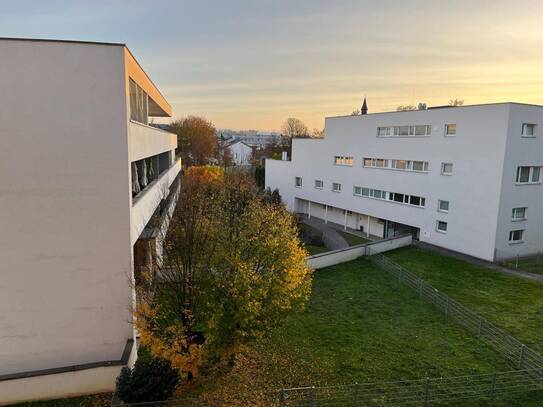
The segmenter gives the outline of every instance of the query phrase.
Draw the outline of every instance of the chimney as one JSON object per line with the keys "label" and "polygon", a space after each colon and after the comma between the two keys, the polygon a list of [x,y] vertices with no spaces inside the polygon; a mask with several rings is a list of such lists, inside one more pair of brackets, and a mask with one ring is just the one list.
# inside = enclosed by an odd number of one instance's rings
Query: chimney
{"label": "chimney", "polygon": [[362,115],[366,115],[368,113],[368,109],[366,99],[366,97],[364,97],[363,103],[361,109],[361,113]]}

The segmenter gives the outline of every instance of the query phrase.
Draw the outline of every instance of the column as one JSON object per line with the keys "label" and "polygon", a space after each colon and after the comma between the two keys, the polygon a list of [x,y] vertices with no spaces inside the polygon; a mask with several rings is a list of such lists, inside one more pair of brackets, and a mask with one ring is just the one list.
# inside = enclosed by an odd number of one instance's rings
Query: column
{"label": "column", "polygon": [[366,232],[368,239],[370,236],[370,226],[371,216],[369,215],[367,215],[367,228]]}
{"label": "column", "polygon": [[325,217],[324,221],[325,219],[325,224],[327,224],[328,207],[328,205],[325,205]]}
{"label": "column", "polygon": [[308,219],[311,219],[311,201],[308,201]]}
{"label": "column", "polygon": [[347,228],[347,211],[345,208],[344,213],[344,229],[346,232]]}

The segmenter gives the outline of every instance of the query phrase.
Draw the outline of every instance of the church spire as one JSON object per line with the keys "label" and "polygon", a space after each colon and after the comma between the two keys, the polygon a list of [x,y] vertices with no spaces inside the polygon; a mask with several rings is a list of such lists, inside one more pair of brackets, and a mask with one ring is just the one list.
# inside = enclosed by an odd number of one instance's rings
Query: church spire
{"label": "church spire", "polygon": [[367,103],[366,101],[366,97],[364,97],[363,104],[362,103],[361,113],[362,115],[366,115],[368,111]]}

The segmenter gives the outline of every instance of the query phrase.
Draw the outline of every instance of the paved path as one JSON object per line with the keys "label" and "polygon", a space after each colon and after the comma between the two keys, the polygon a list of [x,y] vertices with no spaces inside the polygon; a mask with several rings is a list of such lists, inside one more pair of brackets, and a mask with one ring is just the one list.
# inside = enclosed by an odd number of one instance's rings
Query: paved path
{"label": "paved path", "polygon": [[510,275],[529,280],[536,281],[543,283],[543,275],[525,272],[520,270],[514,270],[501,266],[497,264],[460,253],[419,241],[413,241],[413,245],[436,252],[443,255],[467,262],[472,264],[499,272],[505,274]]}
{"label": "paved path", "polygon": [[308,225],[323,232],[323,239],[326,246],[327,247],[332,250],[344,249],[349,247],[349,245],[345,239],[339,234],[335,228],[329,225],[324,223],[324,221],[314,217],[310,219],[304,216],[303,222]]}

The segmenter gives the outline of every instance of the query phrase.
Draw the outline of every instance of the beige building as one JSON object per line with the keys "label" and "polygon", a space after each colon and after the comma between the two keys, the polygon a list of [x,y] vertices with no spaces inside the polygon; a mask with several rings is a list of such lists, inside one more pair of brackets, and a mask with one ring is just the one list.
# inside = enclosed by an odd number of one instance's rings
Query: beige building
{"label": "beige building", "polygon": [[135,298],[132,281],[140,268],[153,256],[160,255],[160,238],[166,229],[179,189],[180,162],[175,158],[176,136],[148,125],[149,116],[170,117],[172,108],[124,44],[40,40],[0,39],[0,87],[4,96],[0,112],[0,299],[0,404],[42,398],[50,398],[112,390],[121,367],[135,361],[137,340],[132,326],[130,308]]}

